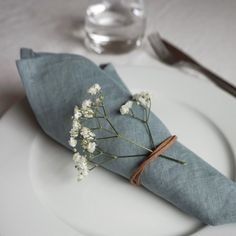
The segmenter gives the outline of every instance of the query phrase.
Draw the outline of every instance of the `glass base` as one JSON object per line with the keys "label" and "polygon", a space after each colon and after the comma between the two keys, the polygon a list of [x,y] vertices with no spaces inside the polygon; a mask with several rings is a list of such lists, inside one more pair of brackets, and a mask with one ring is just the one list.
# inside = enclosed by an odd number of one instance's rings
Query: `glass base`
{"label": "glass base", "polygon": [[100,40],[96,40],[93,38],[88,34],[86,34],[85,40],[85,44],[88,49],[90,49],[98,54],[119,54],[126,53],[134,49],[135,48],[140,46],[142,42],[142,38],[125,40],[110,40],[101,42]]}

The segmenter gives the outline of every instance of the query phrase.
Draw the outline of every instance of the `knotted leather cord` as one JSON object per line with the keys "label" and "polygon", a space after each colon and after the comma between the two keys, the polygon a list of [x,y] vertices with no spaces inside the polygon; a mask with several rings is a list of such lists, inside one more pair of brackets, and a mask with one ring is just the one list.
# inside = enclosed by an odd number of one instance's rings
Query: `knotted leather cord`
{"label": "knotted leather cord", "polygon": [[140,177],[144,170],[146,166],[147,165],[152,161],[157,158],[173,145],[177,139],[177,136],[173,135],[174,136],[171,136],[166,139],[155,148],[153,152],[148,155],[146,159],[142,162],[136,170],[135,170],[130,179],[131,184],[136,185],[140,185]]}

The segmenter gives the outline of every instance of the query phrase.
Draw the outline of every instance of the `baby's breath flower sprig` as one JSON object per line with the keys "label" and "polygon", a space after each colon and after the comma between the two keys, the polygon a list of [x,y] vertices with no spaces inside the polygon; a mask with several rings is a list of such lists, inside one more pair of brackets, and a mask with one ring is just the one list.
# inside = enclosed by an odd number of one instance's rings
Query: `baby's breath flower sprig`
{"label": "baby's breath flower sprig", "polygon": [[[127,115],[132,117],[142,122],[147,130],[149,137],[151,141],[152,147],[153,148],[155,147],[154,142],[149,125],[148,121],[149,121],[150,112],[151,108],[151,98],[150,93],[142,91],[144,92],[137,93],[132,96],[132,100],[127,101],[125,104],[120,107],[120,111],[121,115]],[[143,109],[144,113],[144,117],[142,118],[135,116],[133,109],[132,109],[134,105],[135,104]]]}
{"label": "baby's breath flower sprig", "polygon": [[[144,91],[142,91],[142,92],[134,94],[132,97],[132,100],[128,100],[125,104],[120,107],[120,111],[121,115],[131,116],[133,118],[143,123],[146,129],[150,139],[151,140],[152,148],[155,148],[155,146],[152,134],[150,128],[149,124],[149,120],[151,109],[151,97],[149,93]],[[143,108],[144,113],[144,117],[142,118],[139,117],[135,115],[135,113],[133,109],[134,104],[135,104],[140,107]],[[186,164],[186,162],[184,161],[179,160],[163,155],[161,155],[161,157],[181,164]]]}
{"label": "baby's breath flower sprig", "polygon": [[[104,97],[100,84],[93,84],[87,91],[91,98],[84,100],[80,106],[74,106],[74,113],[72,117],[72,127],[70,131],[69,145],[71,146],[74,152],[73,159],[75,167],[78,172],[77,180],[82,180],[93,169],[107,162],[120,158],[125,158],[141,156],[145,156],[147,153],[141,154],[127,155],[119,156],[108,152],[99,146],[99,140],[107,140],[117,138],[122,139],[150,153],[152,152],[152,149],[146,147],[126,137],[118,131],[111,121],[109,113],[104,104]],[[154,144],[148,122],[150,113],[151,103],[150,95],[146,92],[142,92],[134,95],[132,100],[128,101],[123,105],[121,106],[120,111],[122,115],[128,115],[144,123],[151,140],[153,148]],[[141,106],[144,110],[144,117],[142,118],[135,116],[133,109],[134,104]],[[92,128],[87,126],[89,120],[95,120],[97,125],[98,126]],[[102,137],[98,137],[98,131],[103,131],[107,133],[107,136]],[[166,156],[166,159],[174,161],[183,164],[184,162]],[[100,163],[92,161],[97,157],[101,158]],[[109,125],[105,125],[105,128],[100,121],[102,119]],[[77,149],[78,145],[82,151],[79,153]]]}
{"label": "baby's breath flower sprig", "polygon": [[153,138],[151,132],[149,124],[149,120],[151,108],[151,97],[149,93],[147,92],[141,92],[141,93],[133,95],[133,100],[135,100],[137,104],[142,106],[144,110],[145,116],[143,120],[150,138],[151,139],[152,147],[154,148],[155,146]]}

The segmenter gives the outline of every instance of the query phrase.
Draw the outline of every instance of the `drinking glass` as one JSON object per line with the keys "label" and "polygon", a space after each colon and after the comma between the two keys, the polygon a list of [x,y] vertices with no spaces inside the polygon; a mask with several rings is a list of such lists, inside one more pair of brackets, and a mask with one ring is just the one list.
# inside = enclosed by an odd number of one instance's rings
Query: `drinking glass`
{"label": "drinking glass", "polygon": [[129,51],[134,48],[140,45],[145,32],[146,20],[144,8],[144,4],[142,0],[102,0],[98,1],[92,1],[91,5],[87,8],[85,20],[85,45],[94,51],[99,54],[104,53],[123,53]]}

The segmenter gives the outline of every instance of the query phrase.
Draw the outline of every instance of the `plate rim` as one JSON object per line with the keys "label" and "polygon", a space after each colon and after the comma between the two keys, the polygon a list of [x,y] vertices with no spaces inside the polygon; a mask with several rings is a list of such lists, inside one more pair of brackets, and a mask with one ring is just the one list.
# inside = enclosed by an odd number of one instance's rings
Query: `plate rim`
{"label": "plate rim", "polygon": [[[150,66],[116,66],[116,68],[119,74],[126,70],[151,70],[149,69],[156,71],[158,68],[162,70],[166,70],[167,68],[160,66],[156,67]],[[178,72],[177,73],[179,73],[184,80],[185,81],[189,80],[191,82],[187,82],[185,83],[196,84],[199,86],[202,86],[211,91],[212,91],[217,88],[214,87],[214,86],[209,83],[205,83],[205,81],[199,80],[194,80],[190,78],[186,78],[184,77],[189,77],[189,75],[187,76],[182,73]],[[0,129],[1,127],[1,126],[5,121],[11,112],[14,107],[15,107],[23,100],[21,100],[14,104],[1,116],[0,123]],[[224,97],[226,98],[223,98],[229,101],[230,104],[232,99],[231,99],[230,95],[226,94],[222,91],[221,90],[217,90],[217,92],[212,92]],[[236,153],[235,149],[236,147],[233,147],[234,155],[234,159],[235,157],[235,153]],[[175,74],[176,74],[176,71],[172,73]],[[127,82],[125,78],[125,82]],[[234,113],[236,114],[236,110]],[[236,134],[234,134],[235,136],[236,138]],[[169,67],[168,70],[170,71]],[[1,134],[0,137],[1,139]]]}

